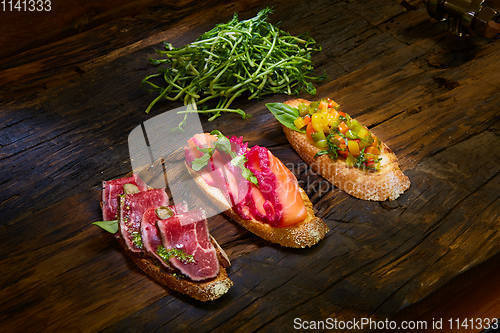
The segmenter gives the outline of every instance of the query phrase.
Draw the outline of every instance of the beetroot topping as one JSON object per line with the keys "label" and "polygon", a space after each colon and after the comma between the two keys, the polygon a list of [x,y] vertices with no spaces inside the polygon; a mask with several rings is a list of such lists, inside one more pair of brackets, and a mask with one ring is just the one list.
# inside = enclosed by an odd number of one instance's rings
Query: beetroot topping
{"label": "beetroot topping", "polygon": [[121,236],[130,251],[135,252],[141,252],[143,247],[141,232],[141,221],[142,223],[144,213],[149,209],[168,205],[168,197],[164,189],[151,189],[143,192],[122,195],[120,199],[120,228]]}
{"label": "beetroot topping", "polygon": [[216,251],[210,240],[207,221],[202,211],[198,210],[194,210],[162,220],[157,220],[157,226],[160,232],[162,244],[157,250],[158,255],[164,260],[168,260],[173,267],[177,268],[180,272],[194,281],[198,281],[216,277],[219,271],[219,263]]}
{"label": "beetroot topping", "polygon": [[141,180],[137,174],[131,175],[133,176],[107,181],[103,181],[102,188],[102,202],[103,220],[106,221],[113,220],[117,219],[118,207],[119,203],[117,198],[124,193],[124,184],[132,184],[136,186],[141,191],[145,191],[147,188],[146,184]]}
{"label": "beetroot topping", "polygon": [[279,226],[282,216],[282,206],[277,193],[277,180],[276,176],[270,168],[269,151],[265,148],[258,146],[253,146],[246,155],[248,160],[247,167],[254,173],[258,180],[259,184],[258,189],[253,183],[245,198],[245,204],[250,208],[250,212],[256,220],[262,221],[268,223],[273,226]]}

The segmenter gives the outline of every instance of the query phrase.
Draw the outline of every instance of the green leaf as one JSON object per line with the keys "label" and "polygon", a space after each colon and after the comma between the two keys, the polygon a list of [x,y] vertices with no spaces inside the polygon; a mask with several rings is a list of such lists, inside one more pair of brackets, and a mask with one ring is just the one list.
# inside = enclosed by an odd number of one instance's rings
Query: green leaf
{"label": "green leaf", "polygon": [[209,134],[217,136],[217,140],[215,144],[215,148],[218,150],[226,153],[232,155],[232,149],[231,144],[229,139],[225,136],[218,130],[214,130]]}
{"label": "green leaf", "polygon": [[245,164],[247,161],[247,159],[245,155],[236,155],[231,161],[231,165],[241,168],[243,178],[244,178],[249,181],[256,185],[258,185],[258,181],[257,179],[251,170],[246,167]]}
{"label": "green leaf", "polygon": [[300,130],[295,126],[294,122],[299,116],[299,110],[286,104],[282,103],[267,103],[266,106],[280,123],[286,127],[298,132],[305,133],[305,130]]}
{"label": "green leaf", "polygon": [[210,153],[206,153],[200,157],[193,160],[191,166],[192,169],[196,171],[200,171],[202,169],[207,166],[208,162],[210,159],[212,155]]}
{"label": "green leaf", "polygon": [[115,234],[118,230],[118,220],[112,220],[108,221],[98,221],[91,223],[113,234]]}

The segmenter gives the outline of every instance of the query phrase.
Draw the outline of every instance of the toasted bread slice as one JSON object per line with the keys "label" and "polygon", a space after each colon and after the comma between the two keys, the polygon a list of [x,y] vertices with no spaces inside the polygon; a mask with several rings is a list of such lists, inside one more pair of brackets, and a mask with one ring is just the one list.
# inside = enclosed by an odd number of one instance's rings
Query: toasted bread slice
{"label": "toasted bread slice", "polygon": [[[167,269],[155,259],[143,253],[135,253],[129,250],[125,243],[118,233],[115,237],[117,238],[125,254],[147,275],[157,283],[169,289],[188,296],[203,302],[215,300],[219,298],[226,293],[233,286],[233,282],[229,279],[226,268],[230,266],[230,262],[227,255],[214,238],[210,234],[210,239],[216,250],[220,268],[218,275],[214,278],[204,281],[193,281],[186,278],[176,272],[175,268]],[[100,205],[102,210],[103,203],[101,200]]]}
{"label": "toasted bread slice", "polygon": [[321,240],[329,230],[328,226],[324,222],[323,220],[315,216],[312,204],[304,190],[299,187],[299,189],[307,211],[307,216],[305,220],[299,223],[289,227],[273,227],[268,224],[253,219],[247,220],[242,218],[232,209],[223,193],[218,188],[208,185],[203,179],[198,172],[194,171],[186,164],[188,170],[201,190],[207,195],[217,208],[224,211],[224,214],[251,232],[264,239],[285,247],[302,248],[313,246]]}
{"label": "toasted bread slice", "polygon": [[[292,147],[296,150],[299,155],[311,168],[340,189],[353,196],[360,199],[376,201],[393,200],[397,199],[403,192],[409,188],[410,182],[409,178],[400,170],[396,156],[386,144],[382,142],[382,146],[380,166],[380,170],[373,172],[348,167],[343,159],[333,160],[326,155],[314,157],[321,149],[315,146],[307,139],[306,135],[283,126],[283,130]],[[297,107],[301,103],[309,104],[310,102],[303,99],[295,99],[284,102],[293,107]]]}
{"label": "toasted bread slice", "polygon": [[193,281],[184,277],[173,268],[169,270],[162,266],[157,260],[145,255],[139,255],[130,251],[120,237],[119,241],[124,251],[131,260],[147,275],[157,283],[171,290],[184,294],[197,300],[205,302],[215,300],[219,298],[226,293],[233,286],[233,282],[229,278],[225,267],[228,267],[229,262],[224,259],[228,257],[220,251],[220,247],[212,237],[211,239],[216,250],[220,265],[219,273],[216,277],[205,281]]}

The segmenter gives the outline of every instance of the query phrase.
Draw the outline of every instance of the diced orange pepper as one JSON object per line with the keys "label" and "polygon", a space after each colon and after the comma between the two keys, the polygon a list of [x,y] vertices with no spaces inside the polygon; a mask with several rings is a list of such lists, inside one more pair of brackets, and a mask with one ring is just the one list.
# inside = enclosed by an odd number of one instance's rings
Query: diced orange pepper
{"label": "diced orange pepper", "polygon": [[328,106],[329,108],[333,108],[337,109],[339,106],[339,104],[334,101],[330,99],[328,99]]}
{"label": "diced orange pepper", "polygon": [[346,122],[341,122],[338,127],[340,132],[343,134],[345,134],[349,129],[349,127],[344,123]]}
{"label": "diced orange pepper", "polygon": [[304,120],[304,122],[307,126],[311,121],[311,117],[308,115],[303,118]]}
{"label": "diced orange pepper", "polygon": [[378,155],[380,154],[380,150],[375,146],[372,146],[365,148],[365,153],[369,154]]}
{"label": "diced orange pepper", "polygon": [[345,118],[346,114],[344,112],[340,111],[338,112],[340,116],[344,116]]}
{"label": "diced orange pepper", "polygon": [[318,108],[319,112],[323,112],[327,111],[328,105],[328,103],[324,101],[321,101],[319,104]]}
{"label": "diced orange pepper", "polygon": [[314,133],[314,127],[313,129],[312,124],[313,123],[309,122],[306,129],[306,136],[307,136],[309,140],[313,141],[312,138],[311,134]]}

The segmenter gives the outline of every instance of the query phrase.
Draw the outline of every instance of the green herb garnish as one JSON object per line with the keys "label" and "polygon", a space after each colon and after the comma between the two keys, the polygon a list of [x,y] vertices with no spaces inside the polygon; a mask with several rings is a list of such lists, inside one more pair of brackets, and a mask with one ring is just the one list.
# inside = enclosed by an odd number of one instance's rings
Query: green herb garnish
{"label": "green herb garnish", "polygon": [[191,166],[192,170],[198,171],[202,169],[208,165],[208,162],[211,158],[216,149],[220,151],[228,154],[232,157],[231,164],[238,167],[242,170],[242,176],[247,180],[251,182],[256,185],[258,185],[258,181],[252,171],[245,167],[247,160],[244,155],[239,155],[232,151],[230,140],[226,137],[218,130],[214,130],[209,134],[217,136],[217,140],[215,143],[215,148],[196,148],[204,153],[204,154],[198,158],[194,159]]}
{"label": "green herb garnish", "polygon": [[108,232],[112,233],[113,234],[117,232],[118,230],[118,220],[112,220],[108,221],[98,221],[91,223],[103,229]]}
{"label": "green herb garnish", "polygon": [[[212,29],[199,37],[193,42],[181,48],[175,48],[169,43],[165,43],[165,49],[158,51],[160,58],[151,60],[152,65],[162,65],[158,73],[147,76],[142,82],[158,92],[158,96],[147,106],[146,113],[150,111],[157,102],[163,99],[171,101],[182,101],[189,109],[178,113],[202,113],[212,115],[208,120],[211,121],[220,116],[222,112],[236,113],[246,119],[246,114],[243,110],[230,108],[233,101],[239,96],[245,95],[249,100],[270,94],[283,93],[290,95],[297,94],[303,90],[313,95],[317,92],[310,81],[323,78],[310,75],[314,69],[311,60],[311,53],[322,50],[312,38],[293,36],[266,21],[271,10],[267,8],[260,11],[255,17],[240,21],[236,14],[228,23],[218,24]],[[198,105],[203,105],[210,101],[216,107],[209,109],[198,109]]]}
{"label": "green herb garnish", "polygon": [[318,152],[317,152],[314,157],[314,158],[324,155],[329,154],[329,151],[327,150],[322,150]]}
{"label": "green herb garnish", "polygon": [[299,109],[290,106],[284,103],[267,103],[266,106],[268,109],[282,125],[291,129],[305,134],[305,130],[299,130],[296,126],[294,122],[300,115],[299,113]]}
{"label": "green herb garnish", "polygon": [[336,133],[330,133],[326,138],[326,140],[328,148],[327,150],[322,150],[315,154],[314,158],[324,155],[328,154],[331,159],[336,160],[338,157],[338,152],[339,148],[333,141],[332,143],[332,139],[335,134]]}
{"label": "green herb garnish", "polygon": [[143,246],[142,237],[140,233],[138,232],[134,232],[130,235],[132,235],[132,241],[134,245],[138,248],[142,248]]}
{"label": "green herb garnish", "polygon": [[193,255],[187,254],[183,251],[181,249],[177,249],[173,248],[166,250],[163,246],[159,246],[157,249],[157,254],[166,262],[168,262],[171,257],[175,257],[176,258],[180,261],[184,263],[194,263],[195,261]]}

